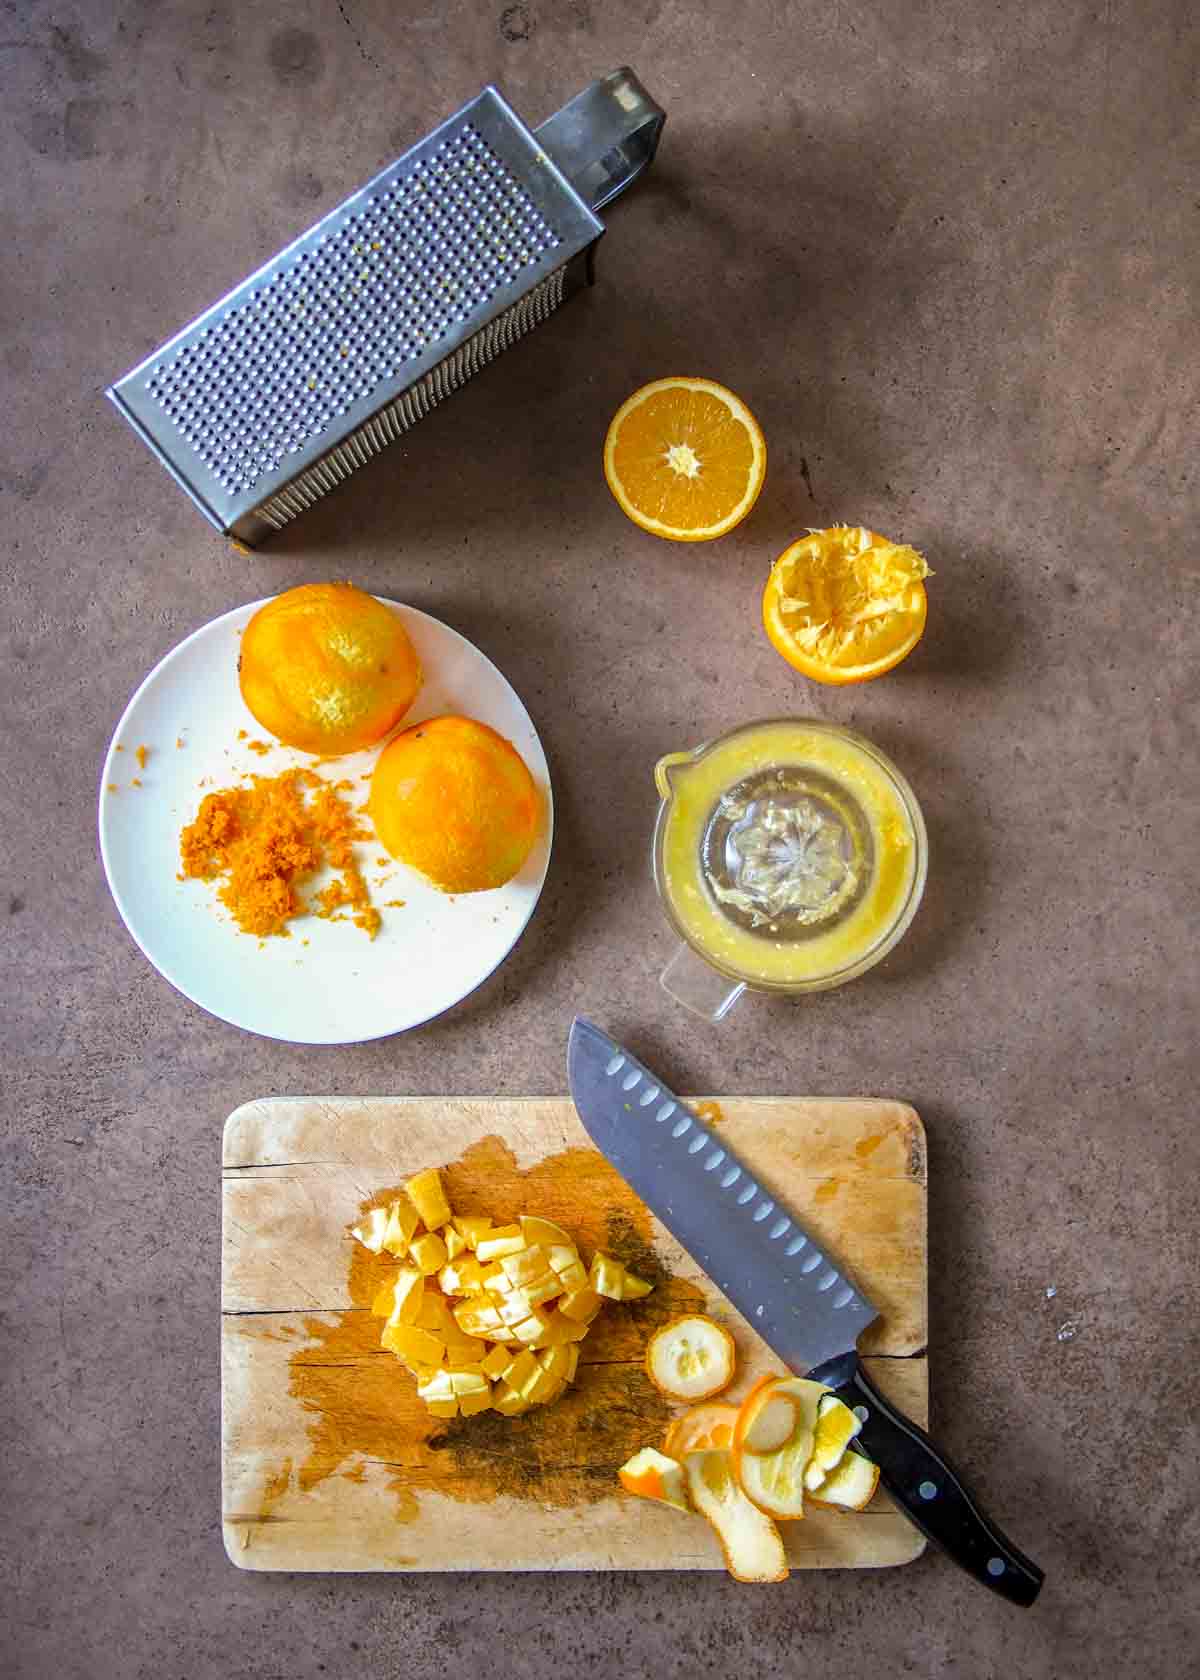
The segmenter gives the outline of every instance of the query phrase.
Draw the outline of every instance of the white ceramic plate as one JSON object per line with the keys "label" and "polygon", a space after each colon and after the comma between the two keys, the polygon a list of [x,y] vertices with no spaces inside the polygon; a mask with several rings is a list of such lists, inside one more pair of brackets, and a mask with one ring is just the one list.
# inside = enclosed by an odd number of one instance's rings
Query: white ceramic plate
{"label": "white ceramic plate", "polygon": [[[100,846],[110,889],[130,934],[160,973],[186,997],[225,1021],[264,1036],[302,1043],[348,1043],[382,1037],[420,1025],[468,995],[502,963],[530,919],[545,881],[554,815],[547,763],[533,723],[514,690],[493,664],[462,635],[426,614],[395,602],[417,650],[426,680],[405,725],[445,713],[461,713],[488,724],[512,742],[526,762],[545,802],[543,831],[520,874],[500,890],[448,897],[398,862],[379,867],[384,851],[375,840],[357,847],[358,860],[384,922],[374,942],[351,923],[304,917],[291,923],[291,937],[259,941],[238,931],[209,882],[178,881],[180,829],[195,814],[205,790],[233,785],[247,771],[270,775],[314,760],[278,743],[262,757],[236,737],[267,738],[241,700],[236,671],[240,634],[261,601],[225,614],[194,633],[165,657],[134,694],[117,728],[104,765],[99,812]],[[378,748],[339,759],[319,772],[330,779],[353,778],[364,799]],[[138,769],[137,746],[148,748],[147,764]],[[404,908],[385,908],[388,899],[404,900]]]}

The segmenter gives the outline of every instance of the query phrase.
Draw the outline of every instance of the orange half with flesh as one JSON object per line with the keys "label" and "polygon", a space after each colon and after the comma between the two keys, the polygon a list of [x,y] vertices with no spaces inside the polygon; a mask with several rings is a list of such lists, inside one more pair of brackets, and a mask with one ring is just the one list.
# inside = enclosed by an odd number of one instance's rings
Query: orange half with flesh
{"label": "orange half with flesh", "polygon": [[644,530],[668,540],[683,542],[707,541],[726,534],[744,519],[754,505],[766,476],[766,446],[760,426],[744,403],[729,389],[709,379],[674,377],[654,381],[635,392],[620,408],[609,426],[604,449],[604,471],[610,490],[626,515]]}

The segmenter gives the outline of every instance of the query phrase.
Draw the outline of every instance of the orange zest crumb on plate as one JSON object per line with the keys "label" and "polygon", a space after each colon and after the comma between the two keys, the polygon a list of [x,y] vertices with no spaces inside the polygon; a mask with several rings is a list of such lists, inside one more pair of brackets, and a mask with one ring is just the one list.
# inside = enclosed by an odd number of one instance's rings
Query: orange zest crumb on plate
{"label": "orange zest crumb on plate", "polygon": [[[381,922],[354,856],[354,842],[370,838],[335,788],[307,769],[294,769],[272,778],[250,776],[249,785],[224,789],[205,795],[195,819],[184,827],[180,838],[181,878],[221,882],[217,895],[243,932],[262,938],[273,935],[288,936],[288,922],[308,912],[322,919],[346,919],[336,915],[344,907],[354,911],[352,921],[373,939]],[[298,889],[327,867],[335,872],[334,879],[307,901]]]}

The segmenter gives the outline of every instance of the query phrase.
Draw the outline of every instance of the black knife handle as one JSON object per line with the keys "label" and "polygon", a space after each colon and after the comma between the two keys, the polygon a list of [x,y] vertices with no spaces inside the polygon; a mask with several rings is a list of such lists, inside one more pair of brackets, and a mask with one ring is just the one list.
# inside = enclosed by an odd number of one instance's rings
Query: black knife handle
{"label": "black knife handle", "polygon": [[978,1581],[1015,1604],[1028,1607],[1036,1600],[1045,1572],[1018,1550],[984,1514],[956,1471],[926,1434],[885,1398],[871,1382],[855,1354],[826,1365],[810,1375],[827,1384],[847,1406],[864,1415],[861,1432],[853,1444],[878,1465],[882,1483],[918,1528]]}

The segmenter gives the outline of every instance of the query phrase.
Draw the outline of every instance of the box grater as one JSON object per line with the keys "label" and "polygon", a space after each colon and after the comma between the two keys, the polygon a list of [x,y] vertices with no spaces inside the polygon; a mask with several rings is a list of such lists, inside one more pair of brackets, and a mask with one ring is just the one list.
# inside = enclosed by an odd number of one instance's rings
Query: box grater
{"label": "box grater", "polygon": [[218,530],[257,544],[340,483],[593,278],[593,248],[605,228],[595,212],[626,187],[652,160],[665,117],[630,69],[623,68],[593,84],[537,129],[530,130],[491,86],[111,387],[109,398]]}

